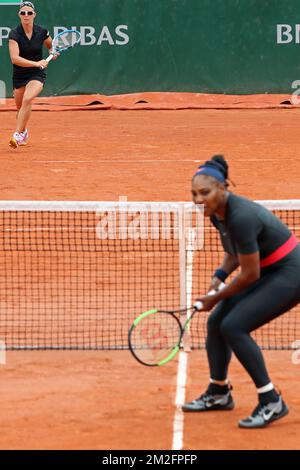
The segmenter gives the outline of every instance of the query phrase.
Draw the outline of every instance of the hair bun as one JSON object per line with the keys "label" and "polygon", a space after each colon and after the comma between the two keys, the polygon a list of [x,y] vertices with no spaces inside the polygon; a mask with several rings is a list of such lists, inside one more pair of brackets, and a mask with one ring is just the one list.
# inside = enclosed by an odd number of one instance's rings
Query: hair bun
{"label": "hair bun", "polygon": [[221,171],[225,178],[226,179],[228,179],[228,173],[229,167],[223,155],[214,155],[211,159],[210,161],[211,165],[219,169],[219,171]]}

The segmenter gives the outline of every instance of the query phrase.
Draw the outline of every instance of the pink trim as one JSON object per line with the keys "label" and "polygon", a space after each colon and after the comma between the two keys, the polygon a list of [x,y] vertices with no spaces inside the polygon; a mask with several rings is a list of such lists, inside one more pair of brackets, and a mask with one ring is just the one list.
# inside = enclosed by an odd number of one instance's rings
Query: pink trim
{"label": "pink trim", "polygon": [[272,253],[266,257],[260,260],[260,266],[262,267],[266,267],[275,263],[283,258],[293,250],[299,243],[299,242],[294,234],[292,234],[290,238],[282,245]]}

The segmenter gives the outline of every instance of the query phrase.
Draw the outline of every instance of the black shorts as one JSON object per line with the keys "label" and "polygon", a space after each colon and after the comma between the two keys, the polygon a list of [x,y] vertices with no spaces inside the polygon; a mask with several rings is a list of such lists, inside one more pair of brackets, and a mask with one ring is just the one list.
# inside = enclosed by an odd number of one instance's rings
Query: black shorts
{"label": "black shorts", "polygon": [[17,89],[23,87],[25,87],[30,81],[35,80],[39,81],[43,84],[45,84],[46,79],[46,75],[44,71],[42,70],[36,70],[36,71],[25,73],[21,75],[13,75],[13,89]]}

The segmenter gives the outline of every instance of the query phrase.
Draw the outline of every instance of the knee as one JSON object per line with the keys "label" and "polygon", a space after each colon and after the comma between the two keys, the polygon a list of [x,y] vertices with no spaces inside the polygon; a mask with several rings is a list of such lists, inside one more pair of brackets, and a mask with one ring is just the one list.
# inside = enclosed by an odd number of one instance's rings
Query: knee
{"label": "knee", "polygon": [[26,107],[30,106],[33,100],[31,97],[24,96],[22,102],[22,106],[26,106]]}
{"label": "knee", "polygon": [[235,323],[230,320],[230,319],[227,318],[223,320],[220,326],[220,330],[223,337],[227,339],[229,339],[235,337],[238,333],[238,329]]}
{"label": "knee", "polygon": [[220,333],[220,321],[212,314],[208,317],[207,324],[207,331],[208,335],[210,335],[216,333]]}

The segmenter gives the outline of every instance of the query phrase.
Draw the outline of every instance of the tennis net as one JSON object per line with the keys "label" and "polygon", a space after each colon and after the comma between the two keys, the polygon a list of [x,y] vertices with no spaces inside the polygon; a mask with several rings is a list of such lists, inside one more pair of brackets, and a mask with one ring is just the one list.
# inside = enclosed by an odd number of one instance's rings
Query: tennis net
{"label": "tennis net", "polygon": [[[50,202],[2,201],[0,205],[0,340],[5,342],[7,349],[126,349],[128,329],[134,318],[143,311],[154,308],[172,309],[178,307],[190,306],[198,295],[206,292],[213,272],[222,258],[222,249],[216,232],[204,218],[203,213],[190,203],[68,202]],[[292,349],[293,342],[300,339],[300,308],[298,307],[253,333],[262,349]],[[259,201],[275,212],[300,238],[300,200],[284,201]],[[193,320],[191,328],[192,348],[203,348],[205,341],[207,313],[199,312]]]}

